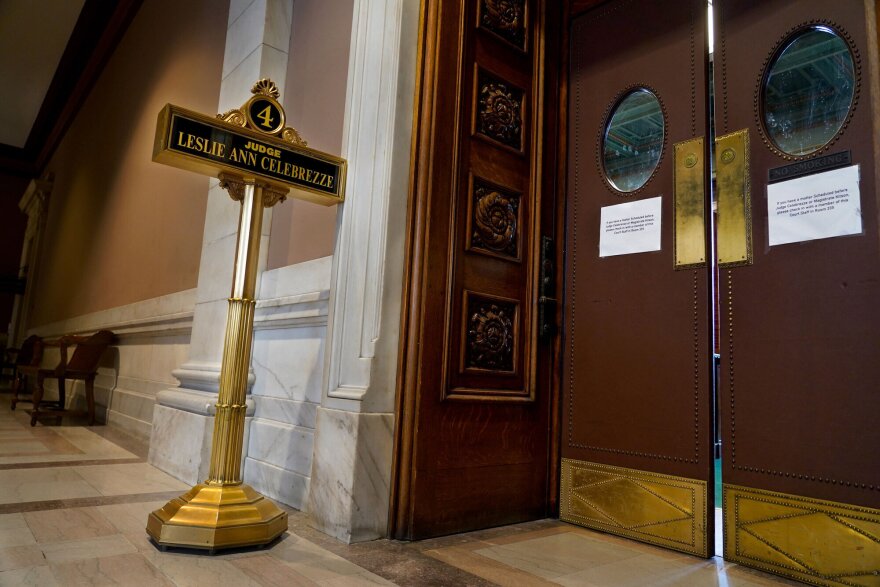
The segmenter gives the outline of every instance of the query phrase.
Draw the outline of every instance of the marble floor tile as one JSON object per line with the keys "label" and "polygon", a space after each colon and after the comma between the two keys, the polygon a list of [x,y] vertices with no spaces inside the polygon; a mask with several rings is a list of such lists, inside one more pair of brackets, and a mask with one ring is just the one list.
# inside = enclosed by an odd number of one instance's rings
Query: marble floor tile
{"label": "marble floor tile", "polygon": [[2,572],[0,572],[0,587],[56,587],[61,585],[55,578],[48,565],[23,568]]}
{"label": "marble floor tile", "polygon": [[378,585],[396,585],[386,580],[379,576],[368,572],[358,574],[333,578],[320,581],[319,585],[330,587],[368,587]]}
{"label": "marble floor tile", "polygon": [[19,527],[17,528],[9,528],[0,530],[0,548],[20,546],[37,543],[30,529],[26,527]]}
{"label": "marble floor tile", "polygon": [[477,554],[525,571],[536,576],[547,579],[569,574],[612,562],[623,561],[637,557],[639,553],[629,548],[606,544],[600,541],[573,533],[564,533],[535,539],[477,550]]}
{"label": "marble floor tile", "polygon": [[78,467],[72,468],[102,495],[112,495],[135,494],[179,490],[184,491],[189,489],[189,485],[183,483],[147,463],[134,463],[128,464],[99,465]]}
{"label": "marble floor tile", "polygon": [[0,470],[0,503],[16,503],[96,496],[101,494],[88,483],[75,471],[70,468],[39,468],[37,469],[18,469]]}
{"label": "marble floor tile", "polygon": [[297,572],[288,565],[273,557],[264,555],[236,559],[229,562],[250,578],[265,585],[288,585],[294,587],[311,587],[318,584]]}
{"label": "marble floor tile", "polygon": [[289,563],[303,562],[316,557],[332,556],[331,552],[289,531],[276,543],[267,551],[269,555]]}
{"label": "marble floor tile", "polygon": [[230,561],[204,554],[175,553],[171,552],[163,553],[155,549],[142,551],[143,555],[153,566],[157,568],[175,584],[180,587],[203,587],[207,585],[245,587],[256,587],[262,584],[251,578],[241,571]]}
{"label": "marble floor tile", "polygon": [[121,533],[97,538],[40,544],[42,551],[48,562],[53,563],[60,563],[77,560],[111,556],[121,554],[134,553],[138,551]]}
{"label": "marble floor tile", "polygon": [[41,454],[47,454],[51,452],[43,443],[38,440],[25,440],[6,440],[0,444],[0,456],[21,456]]}
{"label": "marble floor tile", "polygon": [[0,572],[41,565],[45,564],[45,559],[41,550],[38,545],[34,544],[19,546],[4,548],[0,548]]}
{"label": "marble floor tile", "polygon": [[65,586],[78,587],[90,587],[98,585],[136,585],[140,587],[173,587],[173,583],[162,573],[151,564],[140,554],[123,554],[107,557],[86,559],[51,565],[51,569],[60,584]]}
{"label": "marble floor tile", "polygon": [[145,502],[118,504],[102,506],[96,508],[103,516],[109,520],[119,533],[126,534],[145,534],[145,529],[148,516],[151,512],[164,506],[166,502],[162,501],[150,501]]}
{"label": "marble floor tile", "polygon": [[425,552],[430,556],[463,570],[497,584],[504,585],[514,585],[518,587],[551,587],[555,584],[522,570],[491,559],[478,555],[475,550],[464,546],[453,546]]}
{"label": "marble floor tile", "polygon": [[112,524],[94,507],[86,507],[28,512],[23,514],[37,542],[44,543],[86,539],[110,535],[119,533]]}
{"label": "marble floor tile", "polygon": [[62,426],[60,427],[53,427],[53,431],[91,458],[98,458],[102,457],[115,458],[131,458],[137,456],[132,453],[82,426]]}
{"label": "marble floor tile", "polygon": [[22,513],[12,513],[10,514],[0,514],[0,530],[27,527],[27,523]]}
{"label": "marble floor tile", "polygon": [[365,569],[340,557],[333,555],[328,556],[319,556],[302,561],[289,563],[287,565],[301,575],[316,582],[339,578],[340,576],[351,577],[364,573]]}

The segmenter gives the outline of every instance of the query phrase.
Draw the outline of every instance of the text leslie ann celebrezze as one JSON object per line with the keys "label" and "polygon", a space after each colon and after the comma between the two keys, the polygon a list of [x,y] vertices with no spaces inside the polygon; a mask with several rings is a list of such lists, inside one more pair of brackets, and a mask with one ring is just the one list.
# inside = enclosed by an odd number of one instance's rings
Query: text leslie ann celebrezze
{"label": "text leslie ann celebrezze", "polygon": [[228,150],[225,144],[191,134],[178,131],[177,146],[184,149],[198,151],[214,157],[225,159],[231,162],[252,167],[259,167],[268,172],[282,175],[329,189],[333,189],[333,177],[325,173],[307,169],[301,166],[280,160],[281,151],[253,141],[248,141],[243,149],[234,147]]}

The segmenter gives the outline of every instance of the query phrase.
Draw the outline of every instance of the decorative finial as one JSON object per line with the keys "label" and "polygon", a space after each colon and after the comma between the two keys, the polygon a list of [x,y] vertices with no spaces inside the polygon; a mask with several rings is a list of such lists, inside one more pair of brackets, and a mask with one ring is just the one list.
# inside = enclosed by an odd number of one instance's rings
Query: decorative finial
{"label": "decorative finial", "polygon": [[264,95],[269,96],[277,100],[280,96],[280,92],[274,82],[267,78],[262,78],[251,88],[251,93],[257,95]]}

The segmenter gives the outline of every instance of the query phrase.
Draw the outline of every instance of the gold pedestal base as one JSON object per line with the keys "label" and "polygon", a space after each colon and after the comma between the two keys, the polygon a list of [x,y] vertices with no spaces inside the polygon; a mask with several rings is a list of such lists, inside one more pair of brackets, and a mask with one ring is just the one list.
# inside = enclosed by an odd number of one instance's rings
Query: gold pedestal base
{"label": "gold pedestal base", "polygon": [[168,502],[164,507],[151,513],[146,528],[148,534],[161,546],[172,546],[212,550],[239,547],[265,545],[271,542],[288,529],[288,514],[246,484],[230,485],[211,485],[202,483],[195,486],[187,493]]}

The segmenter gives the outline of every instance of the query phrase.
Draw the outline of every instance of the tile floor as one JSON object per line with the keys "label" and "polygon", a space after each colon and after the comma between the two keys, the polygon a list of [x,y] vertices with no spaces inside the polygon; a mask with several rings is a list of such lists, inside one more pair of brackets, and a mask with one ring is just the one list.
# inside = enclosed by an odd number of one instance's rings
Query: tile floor
{"label": "tile floor", "polygon": [[24,405],[14,412],[9,409],[9,394],[0,389],[0,585],[68,586],[133,585],[337,586],[378,585],[521,586],[553,585],[606,586],[756,587],[795,584],[716,559],[704,560],[605,535],[552,520],[545,520],[412,543],[384,540],[345,546],[310,527],[306,515],[290,509],[290,531],[267,549],[233,551],[211,556],[193,551],[158,551],[144,532],[147,514],[189,487],[146,463],[147,446],[109,426],[84,427],[75,422],[49,422],[30,428]]}

